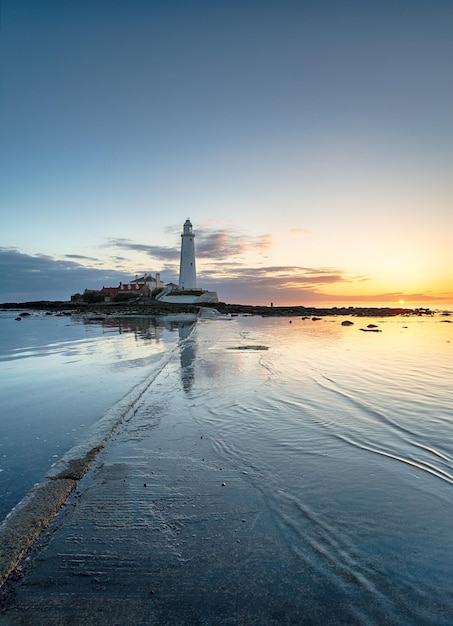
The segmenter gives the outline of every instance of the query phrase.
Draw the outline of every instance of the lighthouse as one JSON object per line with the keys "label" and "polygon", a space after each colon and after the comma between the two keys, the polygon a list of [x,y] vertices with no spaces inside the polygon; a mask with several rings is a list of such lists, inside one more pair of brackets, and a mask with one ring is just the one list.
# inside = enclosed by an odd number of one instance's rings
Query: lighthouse
{"label": "lighthouse", "polygon": [[208,291],[197,287],[195,259],[195,250],[194,241],[195,235],[192,230],[192,224],[188,218],[183,225],[183,232],[181,236],[180,268],[179,277],[179,285],[172,283],[167,284],[156,296],[157,301],[179,304],[218,303],[217,293],[213,291]]}
{"label": "lighthouse", "polygon": [[193,290],[197,288],[196,281],[195,252],[194,239],[195,235],[192,230],[192,225],[189,218],[187,219],[183,226],[183,232],[181,236],[180,271],[179,276],[179,289],[183,291]]}

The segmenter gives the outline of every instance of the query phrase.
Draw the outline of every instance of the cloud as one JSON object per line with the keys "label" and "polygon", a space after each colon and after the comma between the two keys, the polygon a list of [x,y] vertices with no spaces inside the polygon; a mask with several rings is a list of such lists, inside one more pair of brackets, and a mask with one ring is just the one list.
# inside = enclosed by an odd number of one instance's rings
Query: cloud
{"label": "cloud", "polygon": [[[268,234],[252,237],[240,233],[236,233],[229,229],[221,230],[205,229],[199,233],[195,232],[196,259],[210,259],[218,261],[228,258],[229,259],[246,253],[252,250],[262,250],[270,248],[272,244],[272,236]],[[156,260],[163,261],[179,261],[180,255],[180,241],[179,235],[174,247],[167,247],[136,243],[128,239],[118,238],[109,240],[102,246],[144,253]]]}
{"label": "cloud", "polygon": [[124,280],[124,274],[113,270],[103,270],[84,266],[74,261],[57,259],[43,254],[29,255],[14,249],[0,248],[0,302],[19,302],[39,300],[68,300],[72,294],[82,291],[86,288],[96,289],[103,286],[118,285],[120,280]]}
{"label": "cloud", "polygon": [[[350,275],[340,269],[327,267],[315,268],[295,266],[276,266],[244,267],[238,262],[219,264],[206,262],[198,272],[198,283],[201,288],[217,291],[220,301],[241,304],[275,304],[312,305],[321,304],[340,305],[396,303],[401,300],[419,305],[432,303],[451,302],[451,296],[443,297],[424,293],[409,294],[400,292],[355,296],[328,294],[329,286],[342,284],[345,292],[348,284],[356,284],[368,280],[367,276]],[[83,260],[87,258],[80,255],[68,255],[62,260],[43,254],[30,255],[11,248],[0,248],[0,302],[20,302],[40,300],[68,300],[73,293],[81,292],[85,289],[99,289],[103,286],[114,286],[130,278],[130,272],[124,271],[86,267],[71,259],[75,258]],[[165,283],[178,281],[174,261],[162,264],[161,275]],[[215,238],[210,240],[215,246],[220,245]]]}
{"label": "cloud", "polygon": [[[263,250],[269,248],[272,244],[272,235],[261,235],[257,237],[252,237],[226,229],[217,230],[206,228],[195,232],[195,247],[197,259],[209,259],[217,261],[228,259],[231,266],[231,259],[253,250]],[[179,262],[180,248],[179,234],[174,248],[137,243],[128,239],[117,238],[108,240],[102,247],[107,248],[114,248],[144,253],[153,259],[162,262]],[[172,234],[175,229],[171,229]]]}
{"label": "cloud", "polygon": [[297,266],[271,266],[251,267],[235,266],[233,269],[229,263],[228,266],[205,268],[199,274],[199,284],[204,288],[217,291],[221,300],[234,303],[268,303],[272,301],[305,303],[326,300],[324,289],[327,285],[356,282],[356,278],[348,275],[341,270],[333,268],[309,268]]}
{"label": "cloud", "polygon": [[107,248],[115,248],[137,252],[145,253],[152,258],[162,261],[174,261],[179,260],[180,252],[179,248],[174,248],[135,243],[128,239],[117,238],[113,239],[109,239],[102,247]]}
{"label": "cloud", "polygon": [[[73,294],[84,290],[116,285],[128,278],[128,273],[111,269],[101,269],[84,266],[72,259],[87,260],[81,255],[68,255],[63,259],[57,259],[43,254],[29,255],[14,249],[0,248],[0,301],[59,300],[67,300]],[[272,296],[276,299],[276,294],[300,298],[304,295],[312,297],[325,285],[351,281],[342,271],[329,268],[308,268],[292,266],[244,267],[237,262],[203,268],[199,273],[199,283],[201,287],[219,292],[220,297],[226,301],[239,302],[249,302],[264,301]],[[177,282],[177,273],[173,262],[175,255],[160,268],[164,282]],[[223,237],[210,236],[204,239],[206,254],[223,246],[229,247],[231,243],[226,244]],[[134,249],[138,245],[140,250],[150,248],[167,253],[167,249],[135,244],[126,240],[114,240],[129,249]],[[267,245],[267,240],[249,238],[245,245]]]}
{"label": "cloud", "polygon": [[[347,286],[363,283],[372,280],[366,275],[351,275],[340,269],[326,267],[314,268],[295,266],[275,266],[245,267],[238,265],[234,267],[230,265],[203,269],[199,274],[199,285],[217,292],[220,300],[231,303],[244,304],[268,304],[272,302],[277,305],[327,305],[331,306],[338,305],[381,305],[385,303],[394,306],[401,300],[419,306],[432,303],[451,302],[451,297],[447,294],[445,298],[436,295],[421,293],[410,294],[401,292],[354,295],[347,295]],[[343,285],[344,295],[329,294],[329,286]]]}
{"label": "cloud", "polygon": [[77,260],[89,261],[94,262],[100,262],[100,260],[94,257],[92,257],[76,254],[68,254],[64,255],[64,259],[65,258]]}
{"label": "cloud", "polygon": [[247,236],[240,233],[236,233],[231,230],[213,230],[205,229],[200,234],[196,234],[196,249],[197,257],[216,260],[221,260],[226,258],[231,259],[232,257],[244,254],[252,250],[261,250],[270,248],[272,244],[272,235],[266,234],[256,237]]}
{"label": "cloud", "polygon": [[[263,283],[270,285],[275,285],[280,287],[291,285],[304,285],[323,284],[341,282],[356,282],[356,278],[348,277],[342,270],[331,268],[308,268],[297,266],[275,266],[245,267],[238,265],[234,268],[235,279],[246,281],[254,284]],[[214,279],[221,279],[227,271],[229,276],[232,268],[230,264],[226,267],[216,267],[203,272],[203,275],[212,277]],[[363,280],[362,276],[359,280]]]}
{"label": "cloud", "polygon": [[[275,305],[338,306],[368,305],[385,306],[396,306],[399,300],[418,306],[451,302],[451,296],[439,297],[435,295],[420,293],[409,294],[400,292],[357,295],[347,295],[347,284],[362,283],[370,278],[362,276],[351,276],[340,270],[329,268],[307,268],[288,266],[270,266],[255,268],[234,267],[234,276],[219,273],[218,270],[203,271],[199,277],[199,285],[206,289],[217,291],[220,300],[232,304],[268,304],[272,301]],[[345,295],[333,295],[329,293],[329,286],[343,284]]]}
{"label": "cloud", "polygon": [[196,239],[196,250],[197,258],[211,258],[219,260],[243,254],[247,251],[247,244],[244,237],[236,236],[232,236],[224,232],[214,232],[210,233],[204,233]]}
{"label": "cloud", "polygon": [[252,241],[252,247],[254,247],[260,250],[267,249],[271,247],[273,243],[273,236],[269,234],[259,236]]}

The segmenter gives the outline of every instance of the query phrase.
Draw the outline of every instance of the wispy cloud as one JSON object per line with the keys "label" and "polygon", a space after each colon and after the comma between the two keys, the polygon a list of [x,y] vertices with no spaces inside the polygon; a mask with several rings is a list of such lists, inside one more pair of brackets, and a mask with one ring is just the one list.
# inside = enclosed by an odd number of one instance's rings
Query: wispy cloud
{"label": "wispy cloud", "polygon": [[293,228],[289,230],[289,233],[293,235],[306,235],[311,234],[311,231],[307,229],[303,228]]}
{"label": "wispy cloud", "polygon": [[153,259],[164,261],[179,259],[180,250],[176,247],[170,247],[156,246],[136,243],[128,239],[117,238],[115,239],[110,239],[101,246],[105,248],[113,248],[144,253]]}
{"label": "wispy cloud", "polygon": [[211,233],[204,233],[198,238],[196,243],[197,257],[202,258],[211,258],[219,260],[236,256],[245,253],[248,248],[246,238],[241,236],[232,236],[224,232],[213,232]]}
{"label": "wispy cloud", "polygon": [[[195,232],[196,252],[197,259],[211,259],[217,261],[234,258],[253,250],[262,250],[270,248],[272,244],[272,235],[266,234],[254,237],[224,229],[205,229],[200,232]],[[175,247],[163,247],[137,243],[128,239],[116,238],[107,241],[102,247],[107,248],[113,248],[143,253],[156,260],[163,261],[178,261],[180,253],[180,243],[179,238],[175,243]],[[171,229],[172,234],[174,229]]]}
{"label": "wispy cloud", "polygon": [[199,281],[206,288],[218,291],[221,298],[226,301],[239,303],[256,302],[266,303],[272,301],[297,302],[301,303],[321,301],[326,299],[325,288],[330,285],[353,283],[364,279],[364,277],[354,277],[337,268],[311,268],[296,266],[276,266],[244,267],[237,264],[234,268],[230,265],[206,267],[200,274]]}
{"label": "wispy cloud", "polygon": [[201,258],[217,260],[230,259],[254,250],[263,250],[272,247],[272,236],[268,234],[264,234],[257,237],[253,237],[227,229],[219,230],[212,230],[206,229],[197,235],[196,244],[197,256]]}
{"label": "wispy cloud", "polygon": [[100,259],[93,257],[76,254],[67,254],[63,257],[66,258],[77,261],[84,261],[97,262],[95,263],[101,262]]}
{"label": "wispy cloud", "polygon": [[[311,284],[324,284],[340,282],[356,282],[356,278],[346,275],[342,270],[331,268],[309,268],[297,266],[273,266],[245,267],[238,264],[234,268],[234,273],[235,279],[247,281],[253,283],[264,283],[282,286]],[[217,279],[223,276],[231,275],[231,264],[227,267],[219,266],[203,271],[203,275]],[[365,280],[361,276],[360,281]]]}

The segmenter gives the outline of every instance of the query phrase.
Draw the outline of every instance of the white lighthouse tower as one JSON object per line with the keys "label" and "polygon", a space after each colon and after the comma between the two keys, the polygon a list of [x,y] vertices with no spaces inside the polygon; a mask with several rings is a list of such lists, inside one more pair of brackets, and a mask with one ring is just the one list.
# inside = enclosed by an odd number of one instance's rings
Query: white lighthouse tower
{"label": "white lighthouse tower", "polygon": [[189,218],[187,219],[183,227],[183,232],[181,236],[180,271],[179,276],[179,289],[182,291],[192,290],[197,289],[196,278],[195,253],[194,239],[195,235],[192,230],[192,225]]}
{"label": "white lighthouse tower", "polygon": [[217,293],[215,292],[197,288],[194,239],[195,235],[192,230],[192,224],[188,218],[183,226],[183,232],[181,236],[180,269],[178,286],[170,282],[156,297],[158,301],[179,304],[218,303]]}

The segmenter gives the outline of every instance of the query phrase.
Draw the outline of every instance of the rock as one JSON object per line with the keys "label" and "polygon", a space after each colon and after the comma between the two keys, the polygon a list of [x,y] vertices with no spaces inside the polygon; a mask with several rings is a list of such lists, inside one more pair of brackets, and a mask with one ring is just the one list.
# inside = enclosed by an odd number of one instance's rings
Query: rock
{"label": "rock", "polygon": [[349,326],[353,325],[353,322],[348,320],[345,320],[341,322],[341,325],[344,326]]}
{"label": "rock", "polygon": [[367,328],[371,329],[373,328],[377,328],[377,325],[373,324],[371,324],[371,323],[367,325]]}
{"label": "rock", "polygon": [[15,320],[18,321],[22,321],[22,318],[20,317],[16,317]]}

